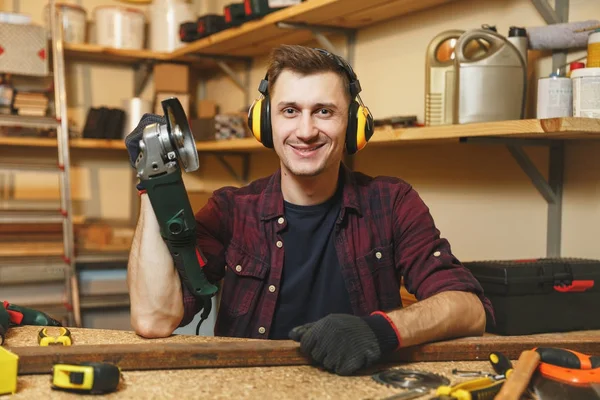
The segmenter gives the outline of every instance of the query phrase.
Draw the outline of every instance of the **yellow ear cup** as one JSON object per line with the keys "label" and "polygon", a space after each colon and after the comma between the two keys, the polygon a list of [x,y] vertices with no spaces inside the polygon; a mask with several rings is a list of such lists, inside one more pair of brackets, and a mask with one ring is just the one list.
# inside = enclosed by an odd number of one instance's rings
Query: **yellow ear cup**
{"label": "yellow ear cup", "polygon": [[357,121],[356,128],[357,142],[356,140],[357,151],[360,150],[366,146],[368,140],[367,137],[367,119],[369,115],[369,112],[367,108],[363,106],[359,106],[356,115]]}
{"label": "yellow ear cup", "polygon": [[262,142],[261,137],[261,119],[262,101],[265,99],[257,99],[254,104],[251,111],[252,115],[252,132],[255,138],[260,142]]}

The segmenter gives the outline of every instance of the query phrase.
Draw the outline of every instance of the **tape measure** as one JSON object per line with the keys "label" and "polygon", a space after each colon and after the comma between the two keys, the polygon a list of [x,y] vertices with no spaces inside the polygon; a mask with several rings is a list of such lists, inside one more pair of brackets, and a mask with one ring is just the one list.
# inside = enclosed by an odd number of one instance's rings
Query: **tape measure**
{"label": "tape measure", "polygon": [[99,363],[89,362],[91,363],[69,364],[54,364],[52,372],[52,389],[99,394],[112,392],[116,390],[120,381],[121,373],[120,369],[115,365],[108,363]]}

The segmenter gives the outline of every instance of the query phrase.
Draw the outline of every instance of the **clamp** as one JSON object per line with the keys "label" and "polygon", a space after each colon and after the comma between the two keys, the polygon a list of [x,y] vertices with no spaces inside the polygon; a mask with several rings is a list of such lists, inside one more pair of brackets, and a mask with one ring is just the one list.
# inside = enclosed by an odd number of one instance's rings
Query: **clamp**
{"label": "clamp", "polygon": [[58,345],[69,346],[72,344],[71,333],[68,329],[64,327],[60,327],[60,332],[59,336],[49,336],[47,333],[47,328],[43,328],[39,331],[38,336],[38,342],[40,346]]}

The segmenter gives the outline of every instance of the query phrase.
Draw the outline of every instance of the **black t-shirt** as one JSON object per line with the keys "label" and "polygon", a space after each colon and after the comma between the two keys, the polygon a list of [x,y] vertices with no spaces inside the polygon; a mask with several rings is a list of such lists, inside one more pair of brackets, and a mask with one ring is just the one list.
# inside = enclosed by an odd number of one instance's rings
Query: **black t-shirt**
{"label": "black t-shirt", "polygon": [[285,202],[284,207],[287,226],[281,233],[283,239],[285,252],[283,269],[279,295],[270,332],[270,339],[289,339],[289,331],[295,327],[306,323],[315,321],[331,313],[353,313],[349,296],[335,249],[334,236],[335,223],[341,209],[342,197],[341,184],[333,197],[323,203],[312,206],[298,206]]}

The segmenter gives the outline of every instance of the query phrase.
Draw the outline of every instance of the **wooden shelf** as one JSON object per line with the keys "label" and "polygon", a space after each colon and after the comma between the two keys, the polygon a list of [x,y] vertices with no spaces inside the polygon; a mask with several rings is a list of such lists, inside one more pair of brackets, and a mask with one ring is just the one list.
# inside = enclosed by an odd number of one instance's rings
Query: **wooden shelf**
{"label": "wooden shelf", "polygon": [[[600,139],[600,119],[567,117],[539,120],[535,119],[491,122],[470,124],[404,128],[396,129],[384,127],[377,129],[368,146],[430,144],[450,142],[457,142],[466,138],[486,137],[499,138],[544,139]],[[196,142],[198,152],[252,152],[268,150],[253,138],[206,141]],[[71,139],[70,147],[76,149],[125,150],[124,140],[82,139]],[[0,146],[49,147],[56,147],[56,139],[38,138],[0,137]]]}
{"label": "wooden shelf", "polygon": [[[427,127],[418,127],[394,129],[390,128],[378,128],[366,148],[381,145],[400,145],[431,144],[451,142],[457,142],[465,138],[484,137],[489,137],[543,139],[600,139],[600,119],[576,118],[571,117],[542,120],[533,119],[529,120],[506,121]],[[253,138],[199,142],[195,143],[199,152],[243,152],[268,150]]]}
{"label": "wooden shelf", "polygon": [[257,20],[247,22],[238,27],[230,28],[184,46],[169,54],[173,59],[192,54],[212,54],[236,56],[255,56],[267,53],[275,46],[282,43],[291,44],[300,44],[312,40],[311,32],[307,30],[294,30],[282,29],[276,25],[281,22],[320,25],[348,28],[362,28],[397,17],[453,1],[451,0],[306,0],[305,2],[277,11]]}
{"label": "wooden shelf", "polygon": [[178,62],[192,64],[198,68],[215,68],[216,65],[213,60],[200,58],[192,56],[174,56],[169,53],[155,52],[148,50],[118,49],[105,47],[93,44],[81,44],[65,43],[64,50],[65,58],[70,60],[77,61],[107,63],[133,65],[148,61],[161,62]]}

